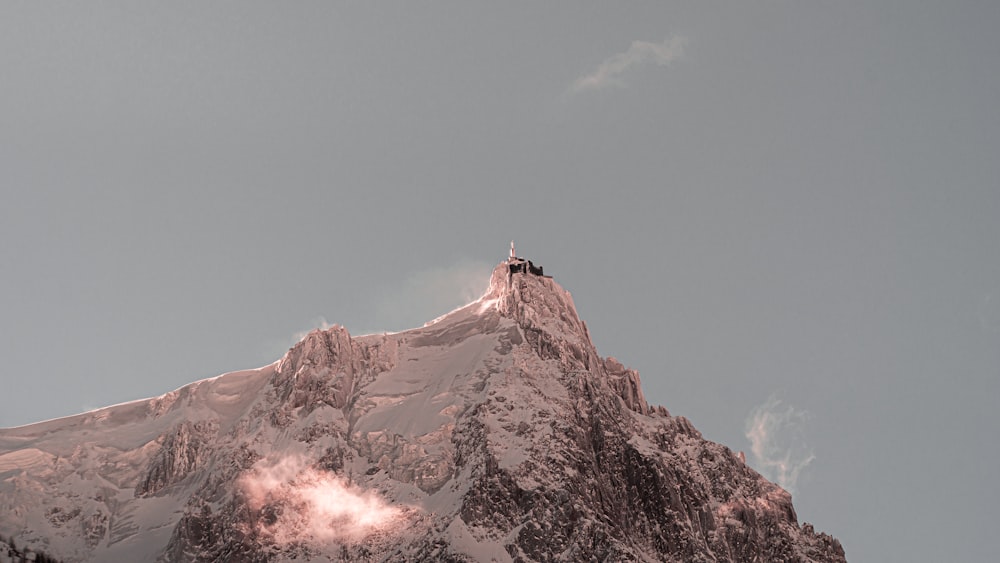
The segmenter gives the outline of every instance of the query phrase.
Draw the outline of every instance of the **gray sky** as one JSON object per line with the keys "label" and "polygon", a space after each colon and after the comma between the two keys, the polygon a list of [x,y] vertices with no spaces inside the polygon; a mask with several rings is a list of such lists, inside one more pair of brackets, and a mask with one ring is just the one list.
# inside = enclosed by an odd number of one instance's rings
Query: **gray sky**
{"label": "gray sky", "polygon": [[600,352],[640,370],[648,399],[690,419],[709,438],[746,452],[752,465],[793,485],[799,518],[841,538],[851,561],[990,560],[997,491],[1000,347],[1000,2],[788,2],[539,3],[452,3],[0,2],[0,353],[0,426],[17,425],[159,394],[204,377],[272,362],[305,330],[329,321],[357,333],[417,326],[475,295],[511,240],[571,292]]}

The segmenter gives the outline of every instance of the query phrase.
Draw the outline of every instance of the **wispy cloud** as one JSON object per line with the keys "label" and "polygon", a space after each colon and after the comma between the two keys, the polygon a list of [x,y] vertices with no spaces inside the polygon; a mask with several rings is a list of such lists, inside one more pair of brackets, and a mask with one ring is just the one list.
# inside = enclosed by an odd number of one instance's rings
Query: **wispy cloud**
{"label": "wispy cloud", "polygon": [[293,336],[293,344],[301,340],[311,332],[317,329],[325,331],[334,326],[334,324],[329,323],[324,316],[318,316],[311,321],[308,329],[296,332]]}
{"label": "wispy cloud", "polygon": [[816,458],[803,438],[803,428],[809,414],[786,404],[772,395],[765,403],[754,408],[746,419],[745,434],[750,443],[755,467],[768,478],[776,482],[790,492],[794,492],[800,473]]}
{"label": "wispy cloud", "polygon": [[408,507],[392,505],[373,491],[364,490],[336,475],[312,469],[300,455],[284,458],[263,460],[239,481],[252,509],[268,512],[272,517],[261,519],[259,532],[280,544],[311,542],[322,542],[330,540],[358,540],[370,533],[400,526]]}
{"label": "wispy cloud", "polygon": [[382,288],[373,320],[378,330],[401,330],[418,326],[458,307],[476,300],[487,290],[493,266],[485,262],[473,261],[463,261],[450,266],[429,268],[413,272],[404,278],[400,283],[388,285]]}
{"label": "wispy cloud", "polygon": [[665,66],[681,57],[688,40],[681,36],[673,36],[659,43],[643,41],[633,41],[628,50],[617,54],[607,59],[592,72],[577,79],[570,88],[570,92],[577,93],[589,90],[600,90],[611,86],[623,87],[627,85],[621,76],[629,70],[649,64]]}
{"label": "wispy cloud", "polygon": [[257,361],[268,363],[272,362],[281,357],[291,347],[300,341],[311,332],[316,329],[323,330],[327,330],[335,325],[329,322],[322,316],[318,316],[307,322],[303,322],[298,326],[303,327],[303,329],[270,338],[260,344],[260,356]]}
{"label": "wispy cloud", "polygon": [[996,332],[1000,326],[1000,300],[995,299],[992,292],[984,295],[977,310],[977,314],[981,328],[985,332]]}
{"label": "wispy cloud", "polygon": [[[353,336],[402,330],[419,326],[451,310],[476,300],[487,290],[493,266],[485,262],[473,261],[462,261],[450,266],[436,267],[414,271],[397,282],[384,285],[374,290],[375,311],[370,317],[368,326],[346,326]],[[338,323],[329,323],[325,317],[319,316],[304,324],[305,328],[287,336],[274,339],[263,344],[264,354],[261,361],[271,361],[280,356],[315,329],[327,330]]]}

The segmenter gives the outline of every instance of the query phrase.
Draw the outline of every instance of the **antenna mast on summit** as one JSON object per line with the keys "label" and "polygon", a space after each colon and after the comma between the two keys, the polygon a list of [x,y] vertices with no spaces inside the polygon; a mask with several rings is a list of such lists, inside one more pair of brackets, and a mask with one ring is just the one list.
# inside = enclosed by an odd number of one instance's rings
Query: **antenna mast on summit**
{"label": "antenna mast on summit", "polygon": [[517,257],[516,256],[514,242],[512,239],[510,249],[510,259],[512,260]]}

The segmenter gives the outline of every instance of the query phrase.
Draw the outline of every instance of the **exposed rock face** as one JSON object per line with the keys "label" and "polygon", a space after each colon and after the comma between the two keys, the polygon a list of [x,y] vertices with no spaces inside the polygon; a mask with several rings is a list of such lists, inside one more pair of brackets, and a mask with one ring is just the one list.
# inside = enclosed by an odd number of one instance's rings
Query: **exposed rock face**
{"label": "exposed rock face", "polygon": [[496,561],[845,561],[839,541],[798,523],[789,493],[762,478],[726,447],[704,440],[687,420],[646,404],[638,374],[613,358],[599,358],[569,294],[550,278],[510,271],[499,265],[483,298],[417,330],[353,338],[343,327],[311,332],[273,366],[199,382],[166,396],[42,424],[0,431],[0,532],[21,537],[66,560],[271,561],[289,560]]}
{"label": "exposed rock face", "polygon": [[164,488],[180,481],[192,472],[198,469],[207,456],[207,451],[212,445],[213,439],[217,431],[217,425],[214,420],[193,422],[185,420],[163,437],[163,442],[158,452],[135,488],[136,497],[156,494]]}

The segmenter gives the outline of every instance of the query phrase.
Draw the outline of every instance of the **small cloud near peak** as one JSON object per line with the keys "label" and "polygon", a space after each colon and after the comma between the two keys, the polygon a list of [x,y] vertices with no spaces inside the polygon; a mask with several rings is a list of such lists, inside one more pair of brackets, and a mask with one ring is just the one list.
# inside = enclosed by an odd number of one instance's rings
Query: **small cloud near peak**
{"label": "small cloud near peak", "polygon": [[798,410],[772,395],[766,402],[754,408],[746,419],[745,434],[751,445],[751,450],[754,460],[753,465],[767,477],[790,492],[795,492],[796,484],[801,473],[815,458],[811,448],[806,443],[803,436],[803,428],[809,416],[807,412]]}
{"label": "small cloud near peak", "polygon": [[681,36],[673,36],[659,43],[644,41],[633,41],[628,50],[614,55],[603,62],[593,71],[577,79],[570,88],[571,93],[577,93],[590,90],[600,90],[611,86],[622,87],[628,86],[621,76],[628,71],[651,63],[660,66],[665,66],[681,57],[688,40]]}

